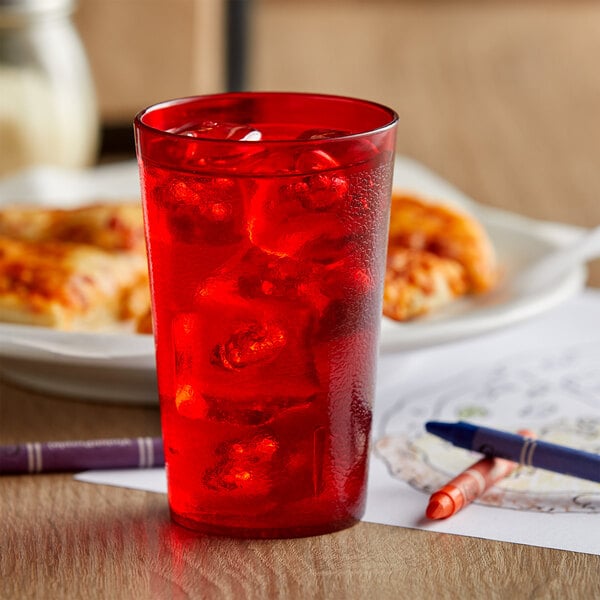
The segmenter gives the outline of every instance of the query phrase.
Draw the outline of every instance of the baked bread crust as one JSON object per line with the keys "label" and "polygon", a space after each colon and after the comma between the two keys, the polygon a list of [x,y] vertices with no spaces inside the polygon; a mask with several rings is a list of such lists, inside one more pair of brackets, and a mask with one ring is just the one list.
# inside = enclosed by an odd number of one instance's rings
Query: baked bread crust
{"label": "baked bread crust", "polygon": [[413,195],[395,192],[392,198],[387,262],[384,289],[384,315],[395,320],[406,321],[426,314],[443,306],[464,295],[485,293],[496,285],[498,278],[498,270],[495,250],[483,226],[473,217],[459,210],[441,203],[431,202]]}
{"label": "baked bread crust", "polygon": [[71,210],[34,207],[10,207],[0,211],[0,321],[75,331],[106,331],[134,329],[138,319],[147,312],[150,302],[147,262],[145,251],[142,212],[139,203],[106,204],[87,206]]}
{"label": "baked bread crust", "polygon": [[20,240],[34,242],[65,242],[85,244],[111,251],[132,251],[145,253],[144,229],[142,211],[139,203],[97,203],[71,209],[12,206],[0,211],[0,235]]}
{"label": "baked bread crust", "polygon": [[429,252],[404,248],[393,248],[388,253],[384,287],[383,315],[395,320],[405,321],[428,313],[444,305],[465,294],[467,289],[466,274],[464,268],[456,261],[439,257]]}

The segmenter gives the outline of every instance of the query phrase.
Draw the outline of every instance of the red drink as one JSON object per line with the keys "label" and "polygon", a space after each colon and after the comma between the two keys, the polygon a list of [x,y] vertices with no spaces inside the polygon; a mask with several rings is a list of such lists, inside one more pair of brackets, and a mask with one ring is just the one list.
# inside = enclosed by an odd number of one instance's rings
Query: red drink
{"label": "red drink", "polygon": [[247,537],[289,537],[330,532],[356,523],[363,511],[388,220],[395,127],[395,113],[377,104],[328,96],[247,93],[187,99],[150,108],[136,117],[136,128],[150,261],[160,401],[171,512],[175,521],[202,532]]}

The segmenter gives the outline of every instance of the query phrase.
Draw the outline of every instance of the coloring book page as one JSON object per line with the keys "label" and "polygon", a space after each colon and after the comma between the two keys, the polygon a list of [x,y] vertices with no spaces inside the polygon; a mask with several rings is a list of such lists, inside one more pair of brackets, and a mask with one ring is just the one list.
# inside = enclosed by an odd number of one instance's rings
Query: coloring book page
{"label": "coloring book page", "polygon": [[426,432],[423,424],[430,420],[471,422],[478,425],[509,431],[529,429],[540,439],[600,454],[600,292],[589,292],[526,324],[488,336],[410,354],[383,355],[380,360],[367,514],[364,520],[464,535],[600,554],[600,484],[538,469],[522,467],[463,510],[446,520],[430,521],[423,516],[429,496],[482,456],[459,448]]}

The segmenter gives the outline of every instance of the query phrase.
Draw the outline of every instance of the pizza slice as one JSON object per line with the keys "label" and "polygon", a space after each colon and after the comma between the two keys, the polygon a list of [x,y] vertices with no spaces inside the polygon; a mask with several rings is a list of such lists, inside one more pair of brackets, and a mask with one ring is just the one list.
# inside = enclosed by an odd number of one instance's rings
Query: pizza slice
{"label": "pizza slice", "polygon": [[438,256],[455,260],[465,268],[469,293],[481,293],[489,290],[497,283],[498,271],[494,248],[483,226],[472,216],[458,209],[442,203],[432,202],[409,194],[395,193],[392,198],[389,237],[389,246],[409,248],[429,252]]}
{"label": "pizza slice", "polygon": [[404,248],[393,248],[388,252],[384,288],[383,314],[393,320],[406,321],[425,314],[440,307],[465,294],[467,290],[467,276],[465,270],[457,261],[437,256],[429,252]]}
{"label": "pizza slice", "polygon": [[[115,330],[136,318],[132,312],[145,312],[149,301],[147,265],[145,255],[137,252],[108,251],[90,245],[66,242],[35,242],[0,236],[0,321],[56,328],[61,330],[82,331]],[[137,298],[137,303],[130,302],[133,297]]]}
{"label": "pizza slice", "polygon": [[406,321],[426,314],[448,304],[457,298],[469,294],[480,294],[492,289],[497,282],[498,270],[494,248],[484,228],[474,217],[444,204],[430,202],[408,194],[395,193],[392,198],[388,251],[384,289],[384,315],[395,320]]}
{"label": "pizza slice", "polygon": [[143,215],[140,202],[131,201],[119,203],[98,203],[70,209],[13,206],[0,210],[0,235],[11,238],[33,242],[65,242],[86,244],[111,251],[126,251],[145,252]]}

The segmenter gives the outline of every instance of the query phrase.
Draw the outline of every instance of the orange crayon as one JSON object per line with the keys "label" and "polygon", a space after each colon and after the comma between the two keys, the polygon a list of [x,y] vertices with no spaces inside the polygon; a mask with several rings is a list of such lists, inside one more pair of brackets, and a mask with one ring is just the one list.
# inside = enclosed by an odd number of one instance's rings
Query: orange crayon
{"label": "orange crayon", "polygon": [[[495,457],[487,457],[480,460],[431,495],[426,511],[427,519],[441,519],[449,517],[480,496],[497,482],[514,472],[519,465],[515,462]],[[531,431],[521,430],[518,434],[528,437],[534,437]]]}

